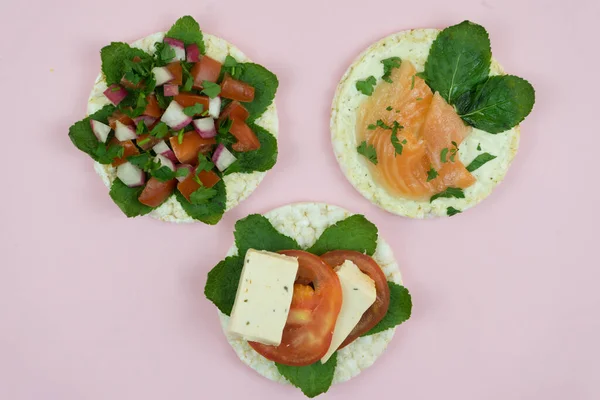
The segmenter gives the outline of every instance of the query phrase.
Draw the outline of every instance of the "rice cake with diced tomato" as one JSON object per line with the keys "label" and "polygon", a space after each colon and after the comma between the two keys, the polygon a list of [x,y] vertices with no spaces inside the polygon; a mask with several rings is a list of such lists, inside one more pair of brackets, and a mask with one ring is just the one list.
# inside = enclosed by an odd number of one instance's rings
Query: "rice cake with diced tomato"
{"label": "rice cake with diced tomato", "polygon": [[[354,214],[336,206],[320,203],[297,203],[284,206],[268,212],[264,215],[278,231],[296,240],[302,248],[307,248],[313,245],[327,227]],[[384,351],[394,335],[396,327],[372,335],[361,337],[342,349],[338,351],[337,362],[333,380],[333,384],[344,382],[356,376],[362,371],[371,366]],[[221,324],[228,341],[241,361],[261,375],[271,380],[286,384],[290,384],[278,371],[273,361],[268,360],[258,353],[244,340],[229,334],[228,329],[230,317],[219,312]],[[376,250],[372,258],[380,265],[388,280],[398,284],[402,283],[399,268],[389,245],[379,235]],[[227,255],[231,256],[237,254],[237,249],[234,244]]]}
{"label": "rice cake with diced tomato", "polygon": [[[267,173],[255,171],[251,173],[234,173],[227,175],[223,178],[226,186],[226,211],[230,210],[250,195],[258,186]],[[239,62],[246,62],[250,61],[240,50],[223,39],[204,33],[204,41],[206,49],[206,55],[220,62],[224,61],[227,54],[233,57]],[[164,221],[180,223],[197,222],[186,213],[177,200],[175,196],[171,197],[159,207],[148,214],[152,217]],[[87,115],[92,114],[111,102],[102,93],[108,88],[102,72],[96,80],[88,100]],[[274,103],[256,120],[256,124],[264,128],[277,137],[278,131],[278,118],[275,103]],[[156,33],[131,43],[132,47],[139,48],[151,54],[155,52],[155,43],[163,41],[165,33]],[[116,168],[111,165],[105,165],[95,162],[95,170],[101,177],[108,189],[116,178]]]}
{"label": "rice cake with diced tomato", "polygon": [[[383,73],[382,60],[394,56],[411,62],[419,73],[423,70],[431,46],[440,31],[435,29],[415,29],[394,34],[383,39],[372,45],[356,59],[343,76],[337,88],[333,103],[330,123],[332,143],[335,155],[344,175],[363,196],[378,206],[392,213],[413,218],[424,218],[438,216],[446,216],[448,206],[463,211],[479,203],[491,193],[495,186],[502,181],[517,151],[519,143],[519,126],[498,134],[492,134],[473,128],[471,132],[459,146],[458,156],[466,166],[483,151],[492,153],[497,158],[471,173],[478,180],[472,185],[464,190],[465,198],[441,198],[434,201],[408,199],[391,193],[374,179],[368,165],[369,161],[358,152],[357,127],[358,109],[367,97],[357,90],[356,82],[371,76],[378,77],[378,84]],[[493,58],[489,75],[499,75],[504,74],[503,68]]]}

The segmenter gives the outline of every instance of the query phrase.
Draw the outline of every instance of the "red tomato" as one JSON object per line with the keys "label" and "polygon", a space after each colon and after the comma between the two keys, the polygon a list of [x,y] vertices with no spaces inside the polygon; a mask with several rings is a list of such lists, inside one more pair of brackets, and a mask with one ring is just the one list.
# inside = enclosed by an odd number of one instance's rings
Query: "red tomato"
{"label": "red tomato", "polygon": [[215,138],[208,139],[204,139],[199,136],[197,132],[193,131],[184,132],[182,143],[180,144],[177,136],[174,136],[169,139],[170,141],[171,147],[180,163],[184,163],[196,165],[198,162],[198,152],[206,153],[210,151],[216,143]]}
{"label": "red tomato", "polygon": [[390,294],[386,276],[380,266],[369,256],[359,252],[347,250],[336,250],[324,254],[320,257],[333,268],[334,268],[344,263],[344,261],[349,260],[356,264],[358,268],[375,282],[376,290],[376,301],[363,315],[359,322],[346,339],[341,345],[341,349],[376,326],[386,314],[389,308]]}
{"label": "red tomato", "polygon": [[159,180],[152,176],[148,181],[145,187],[142,192],[138,198],[141,203],[150,207],[157,207],[165,201],[173,192],[175,187],[176,181],[175,179],[170,180],[165,182]]}
{"label": "red tomato", "polygon": [[222,64],[208,56],[202,56],[199,62],[195,63],[190,72],[194,80],[193,88],[198,89],[202,89],[202,82],[204,81],[217,82],[220,74]]}
{"label": "red tomato", "polygon": [[250,102],[254,99],[255,91],[254,87],[251,86],[244,82],[234,79],[228,74],[226,74],[221,84],[221,91],[220,95],[221,97],[239,101],[242,102]]}
{"label": "red tomato", "polygon": [[[190,197],[192,193],[202,186],[194,179],[194,174],[189,174],[186,179],[180,182],[177,186],[178,189],[185,198],[190,202]],[[215,172],[211,171],[200,171],[197,175],[203,186],[210,188],[214,186],[221,179]]]}
{"label": "red tomato", "polygon": [[110,117],[108,117],[109,126],[114,130],[116,129],[116,121],[120,121],[122,123],[126,125],[134,126],[135,124],[133,120],[128,116],[124,114],[119,111],[115,111]]}
{"label": "red tomato", "polygon": [[197,95],[192,93],[182,92],[175,96],[174,95],[174,100],[183,107],[189,107],[193,106],[198,103],[203,105],[203,111],[208,110],[209,104],[209,99],[207,96]]}
{"label": "red tomato", "polygon": [[299,266],[297,278],[313,283],[314,291],[310,286],[302,285],[294,285],[294,297],[290,311],[291,318],[289,317],[283,332],[282,343],[278,346],[271,346],[249,341],[250,346],[265,358],[282,364],[294,366],[304,366],[312,364],[320,360],[327,352],[331,343],[333,332],[342,303],[342,292],[338,278],[333,269],[319,257],[307,252],[299,250],[286,250],[279,253],[298,258]]}
{"label": "red tomato", "polygon": [[182,85],[182,78],[183,74],[182,67],[179,61],[171,63],[170,63],[166,66],[169,71],[174,75],[174,79],[169,82],[171,84]]}
{"label": "red tomato", "polygon": [[148,102],[143,114],[144,115],[156,118],[160,118],[161,117],[163,112],[160,107],[154,94],[149,94],[146,98],[147,102]]}
{"label": "red tomato", "polygon": [[242,121],[246,121],[249,116],[249,112],[237,101],[232,101],[224,108],[220,115],[218,119],[218,125],[227,118],[234,118]]}
{"label": "red tomato", "polygon": [[256,150],[260,148],[260,142],[257,137],[254,133],[246,123],[240,120],[233,118],[232,123],[230,130],[231,134],[238,140],[232,147],[235,151],[242,152],[251,151]]}
{"label": "red tomato", "polygon": [[124,148],[124,152],[123,157],[114,159],[112,163],[113,166],[116,167],[126,162],[127,162],[127,157],[139,154],[139,151],[135,144],[130,140],[125,141],[121,142],[114,138],[108,143],[111,145],[119,145]]}

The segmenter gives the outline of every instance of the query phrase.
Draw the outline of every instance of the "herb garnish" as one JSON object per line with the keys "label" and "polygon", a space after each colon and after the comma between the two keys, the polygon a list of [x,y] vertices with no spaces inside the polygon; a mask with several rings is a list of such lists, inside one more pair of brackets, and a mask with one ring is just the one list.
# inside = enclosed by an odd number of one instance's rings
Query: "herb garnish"
{"label": "herb garnish", "polygon": [[447,214],[448,216],[452,216],[462,212],[462,211],[455,208],[451,206],[447,208]]}
{"label": "herb garnish", "polygon": [[496,158],[496,156],[492,155],[491,154],[486,152],[479,155],[466,167],[467,171],[472,172],[476,170],[482,166],[486,163]]}
{"label": "herb garnish", "polygon": [[439,175],[437,171],[435,170],[433,166],[431,166],[429,170],[427,172],[428,176],[427,178],[427,182],[428,182],[434,179]]}
{"label": "herb garnish", "polygon": [[365,157],[372,163],[376,166],[378,162],[376,150],[374,146],[372,145],[367,145],[366,141],[363,141],[357,148],[357,152]]}
{"label": "herb garnish", "polygon": [[380,61],[383,64],[384,72],[382,79],[388,83],[392,83],[391,74],[393,69],[395,68],[399,68],[401,64],[401,58],[399,57],[391,57]]}
{"label": "herb garnish", "polygon": [[210,99],[217,97],[220,93],[221,89],[220,85],[217,84],[213,82],[207,81],[206,80],[202,82],[202,88],[203,86],[202,93],[206,94]]}
{"label": "herb garnish", "polygon": [[369,77],[363,80],[358,80],[356,83],[356,89],[365,95],[370,96],[371,96],[374,90],[374,86],[376,85],[376,81],[375,77],[371,76],[369,76]]}
{"label": "herb garnish", "polygon": [[430,203],[439,198],[465,198],[464,191],[460,188],[448,187],[447,189],[437,194],[433,195],[430,199]]}

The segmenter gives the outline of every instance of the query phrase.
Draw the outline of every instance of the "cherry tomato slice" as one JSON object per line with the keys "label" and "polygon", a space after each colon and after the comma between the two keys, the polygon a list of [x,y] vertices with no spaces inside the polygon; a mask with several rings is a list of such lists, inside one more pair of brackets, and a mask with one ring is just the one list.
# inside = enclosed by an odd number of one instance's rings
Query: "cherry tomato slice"
{"label": "cherry tomato slice", "polygon": [[271,346],[249,341],[250,346],[265,358],[282,364],[294,366],[303,366],[312,364],[320,360],[327,352],[331,343],[333,332],[342,303],[342,292],[338,277],[330,266],[319,257],[307,252],[299,250],[286,250],[279,253],[289,256],[298,258],[299,266],[297,277],[305,281],[311,281],[314,288],[304,285],[294,285],[294,298],[290,309],[291,321],[289,317],[283,332],[282,343],[278,346]]}
{"label": "cherry tomato slice", "polygon": [[148,181],[145,187],[138,198],[141,203],[150,207],[157,207],[165,201],[173,192],[176,184],[176,180],[174,179],[164,182],[159,180],[152,176]]}
{"label": "cherry tomato slice", "polygon": [[125,114],[120,112],[121,111],[115,111],[112,115],[108,117],[109,126],[114,130],[116,129],[116,121],[118,121],[126,125],[135,126],[134,122],[130,117]]}
{"label": "cherry tomato slice", "polygon": [[380,266],[369,256],[359,252],[347,250],[336,250],[325,253],[320,257],[333,268],[334,268],[344,263],[344,261],[349,260],[356,264],[358,268],[375,282],[376,290],[376,298],[375,302],[363,315],[359,322],[346,339],[341,345],[341,349],[376,326],[386,314],[389,308],[390,294],[386,276]]}
{"label": "cherry tomato slice", "polygon": [[253,101],[255,93],[255,89],[247,83],[234,79],[228,74],[226,74],[221,84],[221,91],[220,95],[221,97],[242,102],[249,102]]}

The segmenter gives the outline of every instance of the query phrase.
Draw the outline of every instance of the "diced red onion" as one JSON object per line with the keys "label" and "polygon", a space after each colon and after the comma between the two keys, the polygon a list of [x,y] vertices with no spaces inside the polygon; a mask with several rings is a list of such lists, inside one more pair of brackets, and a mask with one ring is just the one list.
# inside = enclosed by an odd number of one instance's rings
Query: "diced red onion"
{"label": "diced red onion", "polygon": [[138,167],[134,165],[129,162],[125,162],[117,167],[117,176],[123,183],[129,187],[135,187],[143,185],[145,182],[145,175],[143,171]]}
{"label": "diced red onion", "polygon": [[115,137],[120,141],[132,140],[137,138],[137,134],[133,127],[124,124],[117,120],[116,123],[115,133]]}
{"label": "diced red onion", "polygon": [[218,134],[215,127],[214,119],[211,117],[205,117],[207,118],[202,118],[191,121],[196,131],[202,138],[206,139],[214,137]]}
{"label": "diced red onion", "polygon": [[215,165],[221,172],[226,170],[230,165],[234,163],[237,159],[223,144],[219,144],[216,149],[212,156],[212,160]]}
{"label": "diced red onion", "polygon": [[149,116],[142,115],[144,116],[140,116],[133,118],[134,123],[135,121],[136,127],[142,120],[147,128],[151,126],[156,122],[156,118]]}
{"label": "diced red onion", "polygon": [[156,83],[156,86],[159,86],[171,81],[175,78],[173,74],[171,73],[167,67],[163,66],[164,67],[154,67],[152,70]]}
{"label": "diced red onion", "polygon": [[186,55],[185,46],[183,42],[179,40],[171,38],[165,37],[163,41],[169,45],[175,52],[175,60],[184,61],[186,60]]}
{"label": "diced red onion", "polygon": [[221,98],[217,96],[217,97],[209,99],[209,103],[208,112],[211,117],[215,119],[219,118],[219,116],[221,108]]}
{"label": "diced red onion", "polygon": [[176,102],[177,101],[172,101],[167,108],[161,117],[161,121],[168,125],[171,129],[176,130],[182,129],[189,124],[192,120],[192,118],[186,115],[183,111],[183,107]]}
{"label": "diced red onion", "polygon": [[111,84],[103,93],[111,102],[113,105],[117,106],[128,94],[127,90],[120,86],[116,84]]}
{"label": "diced red onion", "polygon": [[180,182],[186,179],[189,174],[193,172],[194,168],[189,164],[179,164],[181,165],[177,166],[177,171],[181,170],[182,169],[186,169],[188,172],[186,176],[177,176],[176,179]]}
{"label": "diced red onion", "polygon": [[175,84],[165,84],[164,87],[164,95],[167,96],[175,96],[179,94],[179,86]]}
{"label": "diced red onion", "polygon": [[200,53],[199,48],[197,44],[194,43],[187,46],[186,47],[186,61],[189,62],[199,62],[200,60]]}
{"label": "diced red onion", "polygon": [[111,130],[110,126],[107,125],[101,122],[94,120],[90,120],[91,129],[97,138],[100,142],[105,143],[109,134]]}

